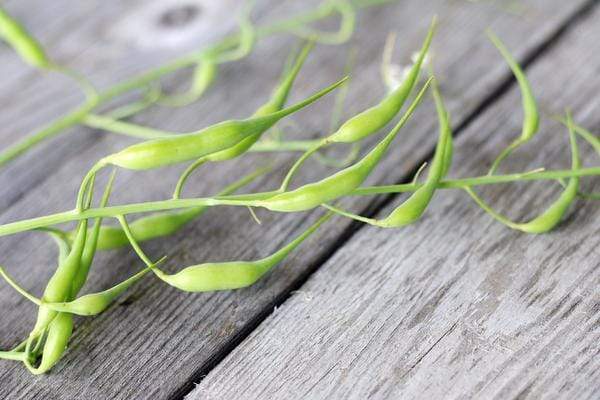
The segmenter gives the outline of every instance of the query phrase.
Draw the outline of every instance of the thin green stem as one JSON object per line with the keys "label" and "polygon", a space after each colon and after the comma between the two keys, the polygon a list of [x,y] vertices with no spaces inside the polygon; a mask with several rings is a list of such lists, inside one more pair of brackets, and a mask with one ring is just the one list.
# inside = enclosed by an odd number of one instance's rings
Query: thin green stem
{"label": "thin green stem", "polygon": [[[5,224],[0,226],[0,236],[4,236],[47,226],[86,219],[102,217],[116,217],[122,215],[188,208],[203,206],[261,206],[256,202],[280,191],[270,192],[228,197],[180,199],[174,199],[141,203],[137,203],[115,206],[74,210],[49,215]],[[574,170],[561,170],[536,172],[491,176],[485,176],[441,181],[435,189],[453,189],[484,185],[524,181],[541,180],[557,180],[563,178],[590,176],[600,176],[600,167],[594,167]],[[357,188],[349,195],[372,195],[376,194],[410,192],[417,190],[423,184],[405,184],[397,185]]]}
{"label": "thin green stem", "polygon": [[81,121],[86,125],[90,127],[128,136],[148,140],[162,138],[170,136],[177,133],[168,132],[139,125],[121,121],[108,117],[93,114],[89,114]]}
{"label": "thin green stem", "polygon": [[314,140],[282,141],[268,140],[260,141],[254,144],[249,150],[249,152],[296,152],[300,151],[304,152],[312,148],[316,145],[321,142],[320,138],[319,140]]}
{"label": "thin green stem", "polygon": [[[594,167],[574,170],[539,171],[503,175],[487,176],[489,175],[470,178],[444,180],[437,185],[436,189],[460,189],[471,186],[478,186],[525,181],[542,180],[557,180],[563,178],[590,176],[596,176],[600,175],[600,167]],[[381,186],[364,187],[355,190],[351,195],[370,195],[392,193],[413,192],[423,185],[415,182],[408,184],[404,184]]]}
{"label": "thin green stem", "polygon": [[90,112],[98,105],[96,99],[91,99],[86,102],[71,112],[51,123],[37,132],[27,137],[21,141],[9,147],[0,153],[0,168],[17,157],[24,153],[37,144],[60,134],[66,129],[77,124]]}
{"label": "thin green stem", "polygon": [[0,359],[10,360],[17,361],[24,361],[26,355],[24,352],[10,351],[0,351]]}

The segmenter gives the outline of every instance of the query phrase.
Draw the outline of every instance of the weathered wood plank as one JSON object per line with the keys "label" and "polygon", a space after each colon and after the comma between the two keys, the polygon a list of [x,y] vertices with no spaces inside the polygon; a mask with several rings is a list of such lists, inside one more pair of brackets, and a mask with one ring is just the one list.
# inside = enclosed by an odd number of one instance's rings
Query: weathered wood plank
{"label": "weathered wood plank", "polygon": [[[165,398],[186,390],[191,380],[197,379],[261,321],[269,310],[330,254],[350,224],[341,221],[324,229],[296,255],[256,286],[245,290],[194,296],[177,292],[149,278],[99,318],[81,320],[63,363],[46,377],[32,378],[20,365],[0,364],[1,396],[67,398],[78,396],[129,398]],[[414,0],[363,13],[355,42],[359,49],[356,78],[350,91],[348,113],[359,110],[378,98],[382,91],[377,76],[379,54],[388,31],[395,28],[403,39],[400,54],[403,61],[418,47],[433,12],[441,16],[440,35],[436,41],[437,69],[446,82],[445,91],[455,94],[448,103],[459,125],[508,77],[508,70],[481,32],[490,24],[522,58],[533,51],[586,2],[533,1],[523,17],[508,14],[491,5],[466,2],[424,2]],[[153,255],[171,255],[170,268],[208,260],[240,258],[251,259],[271,252],[309,225],[305,216],[261,214],[263,226],[256,226],[244,210],[212,209],[206,219],[168,240],[148,244],[147,249]],[[14,168],[0,177],[12,191],[34,184],[3,210],[3,222],[71,207],[81,175],[100,156],[121,148],[130,141],[112,136],[82,138],[79,146],[50,144],[49,165],[39,151],[17,162]],[[181,111],[157,110],[142,116],[140,122],[173,130],[190,130],[221,119],[248,115],[261,101],[258,91],[266,97],[293,40],[284,36],[265,40],[254,55],[240,63],[224,67],[218,86],[198,105]],[[19,281],[38,294],[49,275],[54,250],[41,236],[21,235],[1,241],[3,262]],[[430,118],[432,110],[430,103],[417,115],[401,145],[375,174],[373,182],[401,180],[406,170],[414,169],[433,146],[435,121]],[[99,51],[97,64],[92,49],[83,57],[91,75],[103,84],[170,56],[125,47],[134,54],[102,55],[113,52],[90,39],[90,48]],[[167,197],[179,169],[168,169],[156,180],[156,174],[135,174],[120,173],[115,190],[114,203]],[[296,100],[340,77],[346,48],[317,48],[297,84]],[[2,348],[15,344],[29,332],[33,317],[32,307],[7,289],[0,292],[0,303],[6,306],[0,330]],[[105,253],[92,273],[89,291],[105,287],[127,276],[140,265],[129,252]],[[224,164],[210,174],[198,172],[194,193],[215,192],[224,180],[231,181],[263,161],[259,156]],[[95,30],[108,33],[118,16],[134,19],[147,2],[132,2],[128,13],[101,11]],[[297,116],[304,133],[318,132],[328,125],[328,114],[314,109]],[[28,2],[16,2],[21,7],[51,16],[57,4],[35,8]],[[323,169],[312,168],[303,172],[299,180],[313,180],[324,173]],[[281,172],[260,182],[262,188],[276,186],[282,176]],[[85,11],[76,11],[80,18],[67,18],[71,23],[85,25]],[[27,166],[32,168],[31,176],[13,174]],[[112,7],[111,3],[97,2],[97,8]],[[286,12],[289,1],[273,14]],[[331,104],[331,98],[322,103],[321,111]],[[117,64],[109,67],[102,56]],[[356,201],[355,206],[366,205],[366,200]],[[61,12],[69,14],[69,7],[63,7]],[[289,155],[278,160],[290,162]],[[465,66],[466,54],[471,58]]]}
{"label": "weathered wood plank", "polygon": [[[248,398],[374,399],[467,398],[490,399],[524,398],[565,399],[595,399],[600,394],[600,281],[599,232],[600,208],[597,203],[577,201],[569,218],[556,231],[545,235],[526,235],[509,230],[478,209],[463,191],[447,191],[438,194],[424,220],[403,230],[362,229],[324,265],[199,384],[189,399]],[[600,32],[598,8],[527,71],[546,113],[559,113],[571,106],[579,123],[599,131],[600,118],[597,114],[600,58],[597,52],[592,52]],[[455,176],[485,173],[497,151],[520,131],[519,94],[516,87],[472,123],[456,143]],[[545,122],[539,137],[505,165],[508,169],[521,171],[545,166],[564,169],[570,165],[567,136],[563,127]],[[553,183],[492,187],[483,192],[498,208],[518,219],[530,217],[556,197],[560,187]],[[598,156],[581,140],[582,151],[589,165],[598,165]],[[586,184],[587,189],[600,188],[598,179]],[[379,214],[386,215],[392,210],[391,204]]]}
{"label": "weathered wood plank", "polygon": [[[151,4],[141,1],[123,2],[102,6],[98,3],[59,1],[53,3],[53,7],[42,7],[19,1],[6,2],[7,9],[17,18],[46,46],[49,56],[66,66],[80,72],[102,89],[210,43],[233,29],[235,24],[235,18],[217,19],[219,6],[197,1],[184,3],[178,1],[156,2]],[[0,136],[0,146],[4,147],[14,143],[28,133],[33,132],[74,108],[84,100],[80,92],[72,81],[58,74],[37,72],[25,66],[7,47],[2,45],[3,79],[0,85],[0,104],[3,110],[0,119],[3,132]],[[63,164],[65,159],[81,152],[103,138],[103,133],[82,128],[68,130],[67,135],[52,139],[0,170],[0,180],[12,182],[0,188],[0,211],[15,203],[30,188],[38,184]],[[189,5],[195,5],[204,12],[203,16],[180,26],[168,25],[160,21],[160,16]],[[224,8],[231,8],[231,1],[218,3]],[[258,6],[258,15],[264,14],[264,2]],[[139,45],[139,37],[144,37],[148,40]],[[172,41],[174,36],[178,38],[176,45]],[[151,40],[155,47],[150,47]]]}

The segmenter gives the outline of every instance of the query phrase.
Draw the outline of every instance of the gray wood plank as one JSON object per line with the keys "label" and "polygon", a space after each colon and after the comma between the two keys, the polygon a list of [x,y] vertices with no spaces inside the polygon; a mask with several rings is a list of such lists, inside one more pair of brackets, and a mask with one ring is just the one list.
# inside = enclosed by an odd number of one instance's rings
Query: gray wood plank
{"label": "gray wood plank", "polygon": [[[220,7],[230,9],[232,0],[211,5],[198,1],[192,2],[204,11],[203,17],[197,18],[182,26],[167,26],[160,22],[160,16],[184,5],[177,1],[147,3],[142,1],[117,2],[102,6],[101,2],[80,2],[58,1],[43,8],[36,2],[8,1],[5,7],[18,19],[46,46],[49,56],[66,66],[82,73],[101,89],[166,62],[189,51],[199,48],[234,29],[235,19],[229,18],[224,20],[214,19]],[[0,120],[4,132],[0,135],[0,146],[4,147],[14,143],[25,135],[44,126],[54,119],[66,113],[84,100],[80,92],[72,81],[54,73],[39,73],[25,66],[6,46],[2,45],[3,77],[0,95],[0,104],[3,110]],[[102,138],[103,133],[86,129],[69,129],[66,135],[52,139],[0,170],[0,179],[12,182],[0,189],[0,210],[10,206],[30,188],[38,184],[63,164],[65,159],[79,153]],[[157,38],[178,36],[179,41],[167,48],[165,41]],[[135,40],[139,37],[153,38],[154,48],[147,42],[140,44]],[[264,14],[265,1],[258,6],[258,15]]]}
{"label": "gray wood plank", "polygon": [[[577,201],[565,222],[555,231],[545,235],[528,235],[509,230],[476,207],[467,194],[458,190],[438,193],[423,221],[401,230],[362,229],[296,292],[207,376],[187,399],[251,398],[438,399],[596,399],[600,393],[600,272],[599,233],[600,207],[594,202]],[[546,113],[559,113],[572,106],[577,121],[599,132],[597,71],[600,66],[600,57],[589,49],[597,47],[600,12],[598,8],[527,71]],[[485,173],[496,153],[520,130],[519,93],[515,88],[473,122],[456,142],[455,176],[471,176]],[[524,171],[540,167],[567,168],[570,164],[567,136],[563,127],[546,121],[537,139],[507,162],[505,170]],[[505,185],[481,191],[501,211],[521,220],[530,217],[558,196],[559,185],[547,183]],[[586,165],[598,165],[598,155],[580,140]],[[587,181],[585,188],[599,190],[599,179]],[[388,205],[379,215],[387,215],[394,206]]]}
{"label": "gray wood plank", "polygon": [[[275,305],[324,260],[348,233],[349,222],[340,221],[325,228],[284,264],[255,286],[241,291],[193,295],[179,293],[150,278],[138,286],[100,317],[80,320],[70,348],[62,363],[48,376],[33,379],[20,365],[4,363],[0,365],[0,395],[21,398],[70,398],[80,396],[127,398],[167,398],[183,392],[255,327]],[[446,84],[443,90],[454,94],[449,104],[458,126],[503,83],[509,72],[481,32],[490,24],[522,58],[534,51],[587,2],[532,1],[524,15],[512,15],[488,4],[437,1],[424,3],[414,0],[363,13],[355,41],[360,51],[355,78],[349,98],[348,114],[371,104],[383,93],[378,80],[378,58],[388,30],[396,29],[403,40],[398,55],[404,61],[418,47],[433,12],[441,16],[440,33],[436,42],[436,65]],[[208,260],[251,259],[270,253],[308,226],[310,217],[261,213],[262,227],[254,224],[245,210],[214,209],[206,217],[168,240],[150,243],[145,247],[152,255],[170,255],[169,269]],[[12,170],[0,176],[8,194],[25,186],[17,201],[4,207],[3,222],[71,207],[81,175],[96,159],[131,142],[125,139],[104,135],[69,145],[47,144],[54,151],[40,158],[41,151],[17,162]],[[155,110],[138,119],[142,123],[174,130],[191,130],[222,119],[247,115],[262,101],[257,92],[267,95],[293,40],[285,36],[266,39],[249,59],[224,67],[217,87],[202,102],[183,111]],[[29,234],[1,240],[3,263],[18,280],[38,294],[50,274],[54,250],[43,237]],[[431,117],[431,104],[427,104],[418,114],[398,147],[375,174],[372,182],[392,182],[403,178],[405,171],[415,168],[433,146],[435,122]],[[127,47],[125,52],[112,52],[94,41],[90,33],[90,49],[81,62],[90,67],[89,71],[102,84],[170,57],[166,54]],[[167,197],[179,169],[173,168],[157,174],[119,174],[113,203]],[[315,51],[298,82],[295,100],[340,77],[347,49],[322,46]],[[10,347],[26,335],[34,317],[33,308],[7,289],[0,291],[0,302],[5,306],[0,333],[2,347]],[[128,251],[103,254],[92,273],[88,290],[98,290],[126,277],[141,266]],[[194,194],[209,193],[264,161],[264,157],[250,157],[219,166],[213,173],[199,172],[194,182]],[[319,132],[329,121],[327,110],[332,100],[327,98],[320,108],[313,108],[295,117],[305,135]],[[128,13],[101,11],[96,22],[96,31],[109,32],[119,14],[125,19],[143,15],[144,2],[132,2]],[[279,172],[249,188],[257,190],[276,186],[283,175]],[[317,167],[305,170],[298,181],[314,180],[326,172]],[[86,26],[86,11],[77,11],[68,21]],[[35,8],[42,15],[53,15],[55,4]],[[262,18],[286,13],[285,4]],[[15,175],[15,171],[30,167],[32,176]],[[15,6],[33,9],[32,2],[16,2]],[[97,9],[112,8],[112,3],[96,2]],[[368,200],[356,200],[355,207],[365,207]],[[277,158],[289,163],[290,155]],[[297,1],[286,4],[299,8]],[[98,62],[93,58],[98,48]]]}

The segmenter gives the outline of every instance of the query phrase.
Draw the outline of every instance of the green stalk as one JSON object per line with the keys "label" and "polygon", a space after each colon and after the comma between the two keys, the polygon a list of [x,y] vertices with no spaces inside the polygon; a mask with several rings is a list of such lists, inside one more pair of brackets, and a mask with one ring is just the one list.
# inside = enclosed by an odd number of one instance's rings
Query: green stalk
{"label": "green stalk", "polygon": [[[571,170],[537,171],[491,176],[482,176],[470,178],[442,180],[436,189],[460,189],[471,186],[478,186],[525,181],[540,180],[557,180],[565,178],[589,176],[596,176],[600,174],[600,167],[594,167]],[[404,184],[381,186],[363,187],[355,190],[351,195],[370,195],[392,193],[412,192],[421,187],[423,184],[415,183]]]}
{"label": "green stalk", "polygon": [[[5,224],[0,226],[0,236],[4,236],[34,229],[68,222],[100,217],[115,217],[121,215],[206,206],[254,206],[257,200],[264,197],[264,193],[256,193],[240,198],[240,196],[209,198],[175,199],[97,208],[91,208],[80,211],[73,210]],[[566,170],[545,171],[492,176],[486,176],[442,181],[437,185],[436,189],[455,189],[475,186],[514,182],[538,180],[556,180],[564,178],[591,176],[600,176],[600,167]],[[420,188],[423,184],[407,184],[358,188],[350,195],[370,195],[388,193],[412,192]]]}

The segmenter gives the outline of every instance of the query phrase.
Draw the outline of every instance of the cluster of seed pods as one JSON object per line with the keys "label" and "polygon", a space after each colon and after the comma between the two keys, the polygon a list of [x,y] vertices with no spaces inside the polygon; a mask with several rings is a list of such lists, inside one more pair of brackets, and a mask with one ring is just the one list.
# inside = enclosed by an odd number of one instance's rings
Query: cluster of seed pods
{"label": "cluster of seed pods", "polygon": [[[270,98],[247,119],[226,121],[189,133],[164,132],[120,120],[154,104],[181,106],[197,100],[211,85],[216,78],[219,64],[241,59],[251,52],[258,38],[266,32],[251,24],[249,7],[241,14],[239,35],[195,55],[176,66],[195,65],[192,83],[188,92],[167,96],[159,92],[102,117],[93,113],[94,106],[128,88],[132,89],[161,77],[163,72],[148,75],[103,94],[90,89],[86,81],[79,79],[90,97],[75,121],[143,139],[138,143],[102,158],[92,167],[82,181],[74,210],[0,225],[0,236],[36,229],[50,236],[59,247],[58,265],[40,298],[28,292],[0,267],[0,274],[8,284],[38,307],[38,318],[27,340],[9,351],[0,352],[0,358],[20,361],[34,374],[45,373],[61,359],[72,333],[73,315],[91,316],[105,311],[116,298],[149,273],[167,284],[186,292],[201,292],[242,288],[253,284],[279,263],[335,214],[383,228],[396,228],[414,223],[422,217],[438,189],[451,187],[464,189],[482,209],[510,228],[531,233],[545,233],[559,224],[577,196],[595,197],[578,192],[581,175],[600,175],[599,169],[581,169],[577,135],[587,141],[600,153],[600,139],[573,122],[569,114],[561,121],[568,127],[572,154],[572,170],[553,173],[538,172],[511,177],[511,181],[530,179],[568,179],[560,196],[539,216],[526,223],[514,222],[494,210],[474,190],[475,185],[508,181],[507,176],[495,175],[500,163],[514,150],[530,141],[538,131],[539,119],[536,102],[525,74],[499,39],[490,33],[490,38],[512,70],[522,92],[524,117],[522,135],[499,154],[486,177],[450,181],[445,179],[452,165],[453,145],[451,120],[434,77],[430,76],[419,86],[437,23],[434,18],[414,63],[400,84],[392,89],[376,104],[350,118],[331,134],[300,148],[305,151],[292,166],[277,190],[239,195],[234,193],[271,169],[263,167],[227,187],[211,198],[180,198],[186,180],[195,169],[203,165],[240,157],[259,145],[264,134],[282,119],[310,105],[348,82],[346,77],[292,106],[286,104],[294,83],[315,43],[344,43],[351,35],[355,26],[356,5],[346,0],[328,0],[314,13],[319,19],[338,12],[342,21],[339,31],[334,33],[316,31],[300,18],[275,27],[280,31],[288,31],[307,39],[300,51],[292,53]],[[143,251],[142,242],[172,234],[199,217],[211,206],[261,207],[274,212],[297,212],[320,208],[328,209],[312,226],[270,256],[254,261],[233,261],[192,265],[170,275],[159,268],[165,259],[153,261]],[[429,91],[433,94],[439,123],[438,139],[426,179],[420,184],[417,175],[412,184],[399,187],[360,188],[380,162]],[[171,199],[134,204],[107,206],[113,179],[118,169],[149,170],[187,162],[191,162],[177,182]],[[310,157],[335,144],[356,144],[379,133],[403,111],[395,125],[370,151],[324,179],[290,189],[292,178]],[[146,267],[133,276],[106,290],[80,296],[97,251],[113,249],[130,245]],[[21,25],[0,9],[0,34],[26,62],[37,68],[62,70],[50,61],[41,47]],[[364,217],[339,208],[335,203],[347,196],[395,192],[413,192],[386,217],[379,219]],[[97,172],[109,165],[115,168],[97,207],[92,207]],[[1,159],[0,165],[40,141],[36,137],[25,146]],[[69,232],[61,231],[53,225],[77,220],[76,230]],[[152,212],[156,212],[128,223],[125,215]],[[115,218],[119,226],[103,225],[103,218]]]}

